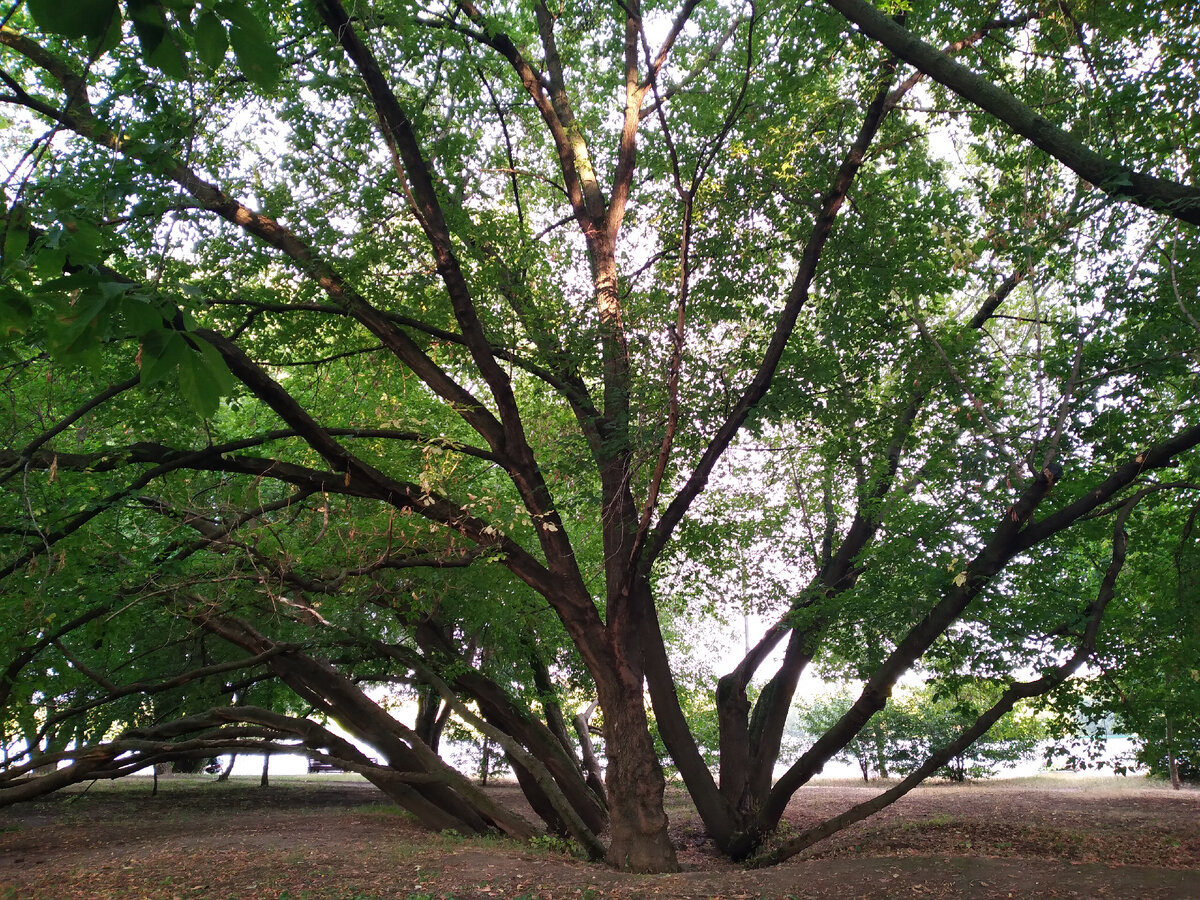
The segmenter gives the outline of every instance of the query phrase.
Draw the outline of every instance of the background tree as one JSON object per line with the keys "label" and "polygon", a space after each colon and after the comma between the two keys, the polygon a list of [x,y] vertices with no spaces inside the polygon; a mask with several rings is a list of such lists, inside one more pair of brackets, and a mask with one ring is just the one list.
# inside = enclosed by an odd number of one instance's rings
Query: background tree
{"label": "background tree", "polygon": [[[872,717],[867,726],[838,755],[842,760],[857,763],[866,782],[873,771],[879,778],[911,774],[938,748],[949,744],[999,698],[986,684],[958,684],[897,691],[889,705]],[[955,781],[991,776],[999,769],[1033,757],[1039,743],[1048,737],[1048,728],[1033,715],[1018,715],[1011,710],[995,722],[986,734],[948,762],[937,774]],[[842,716],[854,698],[846,691],[797,705],[793,729],[810,740],[818,738]]]}
{"label": "background tree", "polygon": [[1181,497],[1163,496],[1144,506],[1141,515],[1163,538],[1130,561],[1130,602],[1116,611],[1104,631],[1094,663],[1095,675],[1079,682],[1051,704],[1061,720],[1058,727],[1070,734],[1106,737],[1111,733],[1130,736],[1135,740],[1135,759],[1111,759],[1105,740],[1080,741],[1073,747],[1060,748],[1075,765],[1114,765],[1122,769],[1134,762],[1148,768],[1151,773],[1171,780],[1176,787],[1197,777],[1197,737],[1200,733],[1200,668],[1195,664],[1200,647],[1200,600],[1195,498],[1193,489]]}

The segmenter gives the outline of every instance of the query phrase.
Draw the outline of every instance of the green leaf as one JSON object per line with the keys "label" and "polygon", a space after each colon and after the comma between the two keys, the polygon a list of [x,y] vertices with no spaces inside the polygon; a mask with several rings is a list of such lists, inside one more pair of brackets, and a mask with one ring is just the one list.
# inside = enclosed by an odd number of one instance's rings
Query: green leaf
{"label": "green leaf", "polygon": [[274,45],[262,25],[255,18],[235,20],[229,33],[229,39],[234,51],[240,69],[253,84],[268,90],[273,89],[279,81],[281,66],[281,62]]}
{"label": "green leaf", "polygon": [[147,55],[146,59],[147,63],[157,68],[169,77],[182,80],[186,78],[188,74],[186,54],[179,42],[177,32],[168,30],[153,52]]}
{"label": "green leaf", "polygon": [[9,289],[0,294],[0,338],[6,338],[18,334],[24,334],[33,317],[32,305],[27,297],[13,290]]}
{"label": "green leaf", "polygon": [[105,33],[115,17],[120,18],[117,8],[117,0],[49,0],[28,0],[29,9],[39,27],[46,31],[70,38],[96,37]]}
{"label": "green leaf", "polygon": [[15,207],[8,217],[7,227],[4,234],[3,249],[3,261],[7,266],[25,254],[29,242],[29,230],[24,220],[23,211]]}
{"label": "green leaf", "polygon": [[111,18],[110,24],[103,33],[92,37],[89,43],[89,53],[98,57],[113,50],[120,42],[123,35],[123,20],[119,12]]}
{"label": "green leaf", "polygon": [[61,223],[65,232],[67,253],[71,262],[75,265],[84,265],[101,262],[103,255],[102,251],[103,233],[97,226],[84,219],[64,219]]}
{"label": "green leaf", "polygon": [[229,393],[232,387],[232,377],[227,367],[217,351],[205,342],[197,340],[197,346],[187,353],[179,368],[180,390],[188,404],[202,417],[210,417],[217,412],[222,395]]}
{"label": "green leaf", "polygon": [[46,247],[39,250],[34,260],[34,270],[40,278],[54,278],[62,275],[63,269],[66,263],[67,253],[66,247],[60,245],[52,247]]}
{"label": "green leaf", "polygon": [[[144,339],[153,332],[162,328],[164,316],[158,307],[144,298],[137,296],[130,296],[121,304],[120,311],[125,327],[130,335]],[[146,357],[143,352],[143,364]],[[119,285],[124,289],[127,285]]]}
{"label": "green leaf", "polygon": [[[63,275],[61,268],[55,273],[58,277],[42,282],[39,286],[39,291],[48,294],[65,294],[75,291],[90,292],[96,289],[103,283],[101,277],[93,272],[81,271]],[[112,294],[101,292],[105,300],[111,299]]]}
{"label": "green leaf", "polygon": [[150,56],[162,42],[166,33],[167,25],[161,7],[147,0],[129,0],[128,9],[130,18],[143,51],[143,56],[148,61]]}
{"label": "green leaf", "polygon": [[149,386],[162,381],[170,375],[187,357],[189,350],[183,338],[177,331],[160,328],[147,333],[142,336],[140,357],[141,361],[141,382],[143,386]]}
{"label": "green leaf", "polygon": [[213,13],[206,11],[200,15],[195,28],[195,42],[199,58],[204,65],[214,69],[220,66],[224,60],[228,44],[228,37],[225,27]]}
{"label": "green leaf", "polygon": [[226,396],[232,393],[236,383],[233,375],[224,359],[213,346],[202,340],[198,340],[200,352],[209,375],[218,388],[218,396]]}
{"label": "green leaf", "polygon": [[102,345],[108,337],[108,315],[110,301],[100,291],[88,291],[80,293],[72,299],[59,295],[46,295],[45,300],[58,308],[56,325],[48,329],[46,337],[47,348],[53,357],[63,362],[81,362],[92,367],[99,362]]}
{"label": "green leaf", "polygon": [[242,3],[231,0],[222,0],[216,4],[216,11],[231,22],[234,26],[257,32],[265,36],[266,30],[261,22],[252,10]]}

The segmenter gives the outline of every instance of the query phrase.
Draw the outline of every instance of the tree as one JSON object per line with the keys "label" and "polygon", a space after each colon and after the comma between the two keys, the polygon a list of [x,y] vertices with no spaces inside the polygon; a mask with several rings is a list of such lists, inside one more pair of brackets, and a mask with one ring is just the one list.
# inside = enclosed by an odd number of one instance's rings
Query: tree
{"label": "tree", "polygon": [[[834,758],[859,765],[864,782],[869,782],[872,771],[880,778],[887,779],[891,775],[893,762],[896,756],[895,748],[888,745],[904,728],[917,723],[902,713],[896,703],[892,702],[873,715],[866,728],[859,732]],[[847,690],[798,704],[793,710],[794,720],[789,725],[789,731],[797,737],[815,740],[839,720],[854,699]]]}
{"label": "tree", "polygon": [[[1200,650],[1200,556],[1196,530],[1198,507],[1191,496],[1182,503],[1167,493],[1142,506],[1139,514],[1162,539],[1136,555],[1128,568],[1130,602],[1115,612],[1106,627],[1093,662],[1094,677],[1083,679],[1051,704],[1061,719],[1059,728],[1071,735],[1105,736],[1112,731],[1133,737],[1137,745],[1136,760],[1153,774],[1168,778],[1176,788],[1197,777],[1197,741],[1200,737],[1200,668],[1196,664]],[[1066,753],[1075,764],[1091,765],[1106,754],[1103,740],[1083,741]],[[1114,760],[1113,764],[1123,766],[1130,760]]]}
{"label": "tree", "polygon": [[[867,726],[840,752],[839,758],[857,763],[866,782],[872,771],[885,780],[893,774],[907,775],[917,769],[936,750],[953,742],[961,732],[975,723],[982,711],[995,703],[999,695],[985,684],[955,684],[952,693],[943,694],[931,686],[905,691],[872,717]],[[1048,736],[1047,727],[1033,715],[1018,716],[1010,711],[993,724],[987,733],[949,761],[937,774],[955,781],[991,776],[999,768],[1031,757],[1038,744]],[[854,698],[844,691],[797,706],[794,730],[814,740],[836,723]]]}
{"label": "tree", "polygon": [[[1196,288],[1195,90],[1188,54],[1199,36],[1193,9],[920,3],[894,19],[863,3],[497,4],[88,0],[68,8],[40,0],[12,7],[0,32],[10,141],[30,148],[13,169],[3,245],[6,388],[14,417],[0,460],[6,485],[3,707],[27,737],[27,754],[6,768],[0,803],[160,758],[297,744],[363,774],[430,826],[531,835],[535,826],[494,803],[363,691],[361,684],[401,679],[437,692],[454,715],[504,747],[538,816],[612,864],[648,872],[675,868],[649,714],[717,847],[735,858],[772,863],[886,804],[960,754],[1021,700],[1053,691],[1091,655],[1106,607],[1118,599],[1132,513],[1147,495],[1194,491]],[[716,686],[719,782],[696,744],[671,666],[672,584],[707,567],[730,576],[720,510],[727,497],[778,515],[752,518],[791,588],[767,603],[776,624]],[[764,852],[788,801],[883,708],[898,678],[920,660],[940,674],[992,678],[1004,687],[980,717],[879,798]],[[797,679],[813,659],[837,660],[865,686],[846,712],[772,783]],[[601,708],[607,791],[582,766],[561,705],[577,689],[593,693]],[[274,685],[375,747],[378,764],[299,710],[237,702],[236,683]],[[38,780],[17,777],[55,758],[73,762]],[[53,747],[41,737],[51,719],[75,730]],[[784,654],[774,675],[756,675],[776,647]]]}

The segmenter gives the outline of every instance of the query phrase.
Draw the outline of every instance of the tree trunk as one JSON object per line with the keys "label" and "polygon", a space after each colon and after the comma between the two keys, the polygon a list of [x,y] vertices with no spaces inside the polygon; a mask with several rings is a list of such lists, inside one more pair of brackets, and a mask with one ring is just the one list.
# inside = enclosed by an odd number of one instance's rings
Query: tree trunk
{"label": "tree trunk", "polygon": [[875,758],[877,771],[880,778],[885,780],[889,778],[889,774],[887,766],[887,761],[886,746],[882,727],[876,724],[873,730],[874,743],[875,747]]}
{"label": "tree trunk", "polygon": [[233,768],[237,757],[237,753],[231,753],[228,764],[217,779],[218,783],[225,782],[229,780]]}
{"label": "tree trunk", "polygon": [[575,716],[573,722],[580,744],[580,749],[586,782],[593,791],[601,800],[606,802],[603,774],[592,743],[589,722],[597,704],[593,702],[585,711]]}
{"label": "tree trunk", "polygon": [[[418,817],[426,826],[439,831],[451,828],[466,834],[485,833],[493,823],[467,797],[479,789],[470,780],[447,765],[421,741],[414,732],[385,712],[365,695],[359,687],[327,664],[297,653],[274,656],[270,664],[272,670],[285,684],[317,709],[335,719],[349,732],[381,753],[391,768],[401,775],[436,776],[431,778],[371,779],[391,798]],[[203,620],[204,626],[234,644],[259,654],[271,646],[271,642],[237,619],[210,617]]]}
{"label": "tree trunk", "polygon": [[440,737],[449,718],[449,707],[444,705],[436,691],[427,686],[421,686],[417,689],[418,707],[413,729],[434,753],[439,753]]}
{"label": "tree trunk", "polygon": [[491,746],[489,738],[485,736],[482,740],[480,771],[480,782],[481,786],[486,786],[488,782],[491,762]]}
{"label": "tree trunk", "polygon": [[260,787],[265,788],[269,786],[269,770],[270,754],[268,753],[263,755],[263,765],[260,780]]}
{"label": "tree trunk", "polygon": [[1182,780],[1179,771],[1179,767],[1177,758],[1173,744],[1173,730],[1170,718],[1165,718],[1165,738],[1169,776],[1171,785],[1174,790],[1182,790]]}
{"label": "tree trunk", "polygon": [[[639,676],[635,682],[608,686],[608,691],[598,683],[604,715],[604,734],[607,747],[620,747],[620,752],[607,755],[606,787],[609,809],[611,842],[607,854],[607,862],[614,867],[637,872],[670,872],[678,870],[678,862],[668,834],[668,822],[663,805],[665,780],[650,734],[644,704],[641,680]],[[619,688],[615,696],[604,696],[614,688]]]}
{"label": "tree trunk", "polygon": [[[500,686],[473,667],[457,652],[445,628],[438,623],[427,621],[418,626],[415,635],[418,643],[429,659],[448,659],[455,674],[452,686],[457,695],[473,697],[483,718],[489,723],[515,739],[546,766],[564,795],[590,829],[597,835],[604,830],[608,822],[602,792],[596,793],[584,779],[573,750],[568,751],[563,742],[550,728],[516,704]],[[545,798],[526,795],[535,810],[552,809]],[[532,779],[522,780],[518,777],[523,789],[533,788],[539,795],[543,793]]]}

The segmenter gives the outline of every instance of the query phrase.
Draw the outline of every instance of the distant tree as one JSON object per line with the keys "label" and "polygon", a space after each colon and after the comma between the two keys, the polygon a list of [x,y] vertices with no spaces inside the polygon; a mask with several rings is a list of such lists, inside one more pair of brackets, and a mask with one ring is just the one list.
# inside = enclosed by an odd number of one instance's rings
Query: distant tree
{"label": "distant tree", "polygon": [[[897,689],[887,706],[876,714],[837,758],[857,763],[866,782],[872,771],[881,778],[912,773],[938,748],[952,743],[962,732],[977,721],[982,710],[993,704],[999,692],[993,685],[960,684],[952,689],[944,685],[929,685],[913,690]],[[953,757],[936,773],[956,781],[993,775],[999,768],[1032,758],[1039,743],[1047,737],[1046,726],[1032,714],[1009,711],[968,748]],[[844,711],[853,698],[846,690],[796,705],[794,727],[797,733],[817,739]]]}
{"label": "distant tree", "polygon": [[[890,739],[909,723],[894,700],[871,717],[866,726],[833,758],[858,765],[864,781],[869,781],[873,772],[877,778],[888,779],[893,770],[891,764],[895,752]],[[811,741],[822,734],[842,716],[853,700],[851,693],[844,689],[838,692],[799,702],[794,707],[789,722],[789,732],[798,741]]]}
{"label": "distant tree", "polygon": [[1052,699],[1050,705],[1060,717],[1057,728],[1071,737],[1062,742],[1061,753],[1075,765],[1113,764],[1124,767],[1130,760],[1108,760],[1104,740],[1086,740],[1089,735],[1099,738],[1113,732],[1133,738],[1137,763],[1179,787],[1182,781],[1196,779],[1200,765],[1200,503],[1182,504],[1169,491],[1156,491],[1137,511],[1141,526],[1156,531],[1161,540],[1132,554],[1126,571],[1128,602],[1115,609],[1098,641],[1094,676],[1080,680]]}

